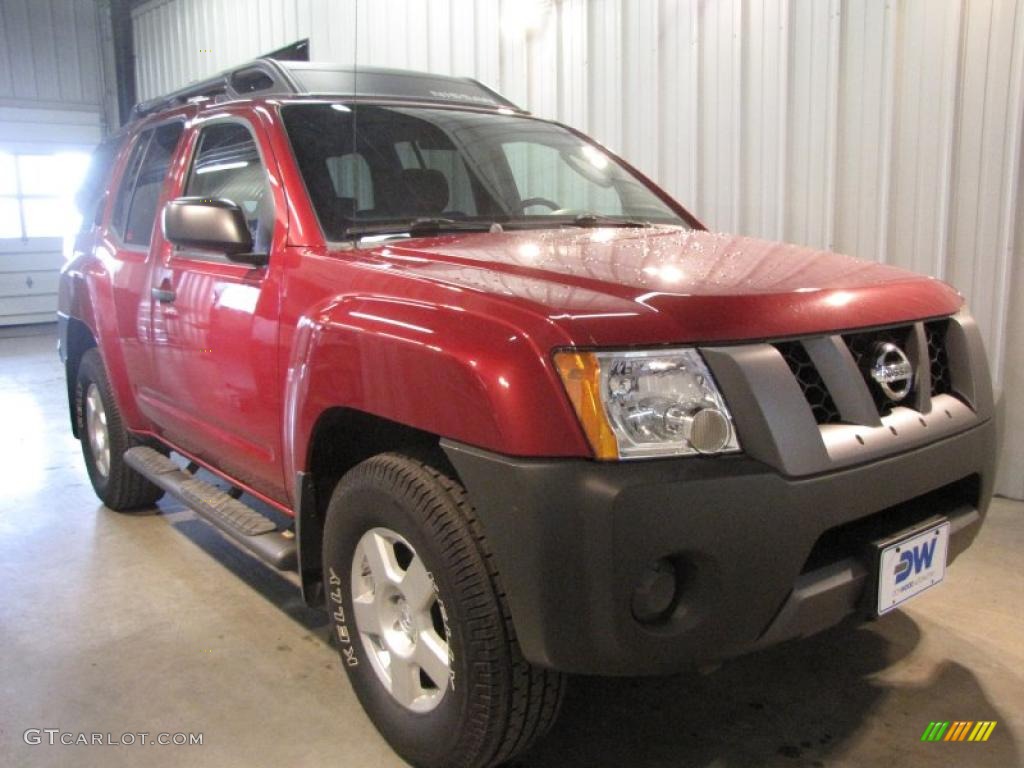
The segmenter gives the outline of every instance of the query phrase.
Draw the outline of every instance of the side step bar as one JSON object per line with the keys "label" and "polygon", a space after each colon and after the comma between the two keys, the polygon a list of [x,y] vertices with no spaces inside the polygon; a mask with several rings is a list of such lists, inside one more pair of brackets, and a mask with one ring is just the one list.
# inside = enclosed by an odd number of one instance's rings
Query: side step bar
{"label": "side step bar", "polygon": [[139,446],[128,449],[124,455],[126,463],[149,480],[182,502],[233,540],[270,565],[281,571],[296,570],[297,564],[295,537],[291,532],[278,530],[274,522],[228,493],[184,471],[166,456],[149,447]]}

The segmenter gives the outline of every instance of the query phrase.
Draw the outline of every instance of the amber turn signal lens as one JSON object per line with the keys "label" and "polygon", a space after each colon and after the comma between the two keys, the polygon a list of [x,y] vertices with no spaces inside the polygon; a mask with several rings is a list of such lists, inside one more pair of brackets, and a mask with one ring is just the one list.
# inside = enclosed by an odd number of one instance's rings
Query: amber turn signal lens
{"label": "amber turn signal lens", "polygon": [[555,364],[567,392],[597,459],[617,459],[619,455],[617,441],[605,414],[600,395],[600,364],[596,355],[584,352],[557,352],[554,357]]}

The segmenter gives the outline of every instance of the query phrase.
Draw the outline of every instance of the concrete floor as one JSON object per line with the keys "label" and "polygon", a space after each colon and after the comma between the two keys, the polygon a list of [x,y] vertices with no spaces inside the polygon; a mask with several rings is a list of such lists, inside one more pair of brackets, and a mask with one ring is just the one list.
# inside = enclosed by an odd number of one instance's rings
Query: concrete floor
{"label": "concrete floor", "polygon": [[[0,692],[0,766],[151,766],[356,766],[378,768],[402,765],[364,717],[326,640],[324,617],[305,609],[293,585],[229,545],[189,512],[170,502],[143,514],[116,514],[97,504],[69,429],[63,385],[52,328],[29,328],[0,337]],[[645,680],[574,679],[557,729],[521,766],[653,767],[706,766],[1020,766],[1024,727],[1024,505],[998,499],[976,545],[955,564],[943,586],[874,624],[831,632],[734,661],[709,674]],[[204,734],[202,746],[26,746],[22,736],[28,728],[58,728],[64,732],[195,732]],[[989,743],[922,743],[918,740],[930,720],[998,720]]]}

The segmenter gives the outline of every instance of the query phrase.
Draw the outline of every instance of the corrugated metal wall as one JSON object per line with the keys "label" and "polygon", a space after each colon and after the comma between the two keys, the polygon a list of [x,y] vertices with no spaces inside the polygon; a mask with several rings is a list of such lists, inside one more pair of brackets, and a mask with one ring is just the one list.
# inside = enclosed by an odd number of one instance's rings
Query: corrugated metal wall
{"label": "corrugated metal wall", "polygon": [[[140,97],[148,97],[299,38],[309,37],[312,58],[477,76],[534,111],[578,126],[630,159],[698,213],[710,227],[828,247],[908,267],[951,280],[965,292],[985,335],[998,386],[1019,382],[1024,364],[1022,317],[1010,317],[1010,296],[1022,296],[1024,270],[1012,268],[1022,246],[1015,230],[1020,204],[1024,42],[1024,0],[457,0],[156,0],[135,12]],[[1024,497],[1024,404],[1020,387],[1007,387],[1010,442],[1001,490]]]}
{"label": "corrugated metal wall", "polygon": [[[105,133],[104,103],[106,98],[101,55],[99,14],[96,0],[0,0],[0,153],[44,153],[73,150],[90,151]],[[60,238],[0,239],[0,325],[55,320],[57,273],[63,262]]]}
{"label": "corrugated metal wall", "polygon": [[1,0],[0,5],[0,106],[26,106],[28,101],[38,108],[68,109],[75,107],[94,111],[103,105],[103,81],[99,75],[101,64],[96,0]]}

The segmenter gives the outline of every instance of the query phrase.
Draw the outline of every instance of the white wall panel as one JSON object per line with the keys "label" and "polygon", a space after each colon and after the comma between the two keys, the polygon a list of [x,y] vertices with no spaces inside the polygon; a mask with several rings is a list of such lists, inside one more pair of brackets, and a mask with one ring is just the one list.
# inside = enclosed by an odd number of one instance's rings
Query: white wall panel
{"label": "white wall panel", "polygon": [[783,238],[794,242],[818,244],[834,248],[833,233],[836,169],[836,124],[838,77],[838,0],[791,0],[789,11],[789,49],[787,123],[788,138],[786,176],[783,192],[786,208]]}
{"label": "white wall panel", "polygon": [[[100,18],[96,0],[0,0],[0,152],[25,154],[91,150],[105,134],[104,105],[107,98],[101,57]],[[0,239],[0,325],[55,321],[57,275],[62,261],[61,240],[52,238]]]}
{"label": "white wall panel", "polygon": [[81,110],[33,109],[0,106],[0,152],[19,153],[44,153],[64,151],[90,151],[103,138],[104,128],[101,116],[98,112]]}
{"label": "white wall panel", "polygon": [[891,4],[868,0],[847,0],[843,6],[838,115],[840,129],[837,138],[837,200],[841,202],[835,209],[835,240],[852,252],[885,260],[887,253],[887,230],[889,218],[889,191],[892,162],[894,63],[895,56],[896,20]]}
{"label": "white wall panel", "polygon": [[0,326],[52,322],[56,320],[57,288],[60,268],[63,264],[62,243],[59,238],[34,238],[25,242],[18,240],[0,240]]}
{"label": "white wall panel", "polygon": [[103,81],[100,70],[99,19],[96,0],[0,0],[0,105],[40,108],[82,109],[98,111],[104,102]]}
{"label": "white wall panel", "polygon": [[788,65],[789,0],[767,0],[748,4],[748,10],[743,19],[743,48],[742,93],[744,110],[741,123],[740,207],[739,214],[740,227],[745,231],[757,232],[766,237],[783,238],[783,232],[787,158],[788,92]]}
{"label": "white wall panel", "polygon": [[[1010,301],[1024,296],[1019,195],[1024,90],[1024,0],[479,0],[155,0],[135,11],[140,97],[152,96],[289,42],[309,36],[313,58],[477,76],[537,113],[570,122],[621,153],[694,210],[709,226],[841,250],[950,279],[966,294],[985,335],[998,389],[1007,392],[1008,445],[1000,489],[1024,497],[1023,312]],[[530,30],[524,23],[538,8],[540,24]]]}
{"label": "white wall panel", "polygon": [[695,3],[665,2],[661,4],[659,16],[659,52],[658,105],[660,166],[653,175],[663,185],[699,216],[703,216],[698,205],[698,186],[700,155],[700,113],[694,106],[700,87],[700,7]]}
{"label": "white wall panel", "polygon": [[700,4],[699,73],[698,103],[702,105],[699,111],[700,170],[698,174],[696,207],[701,212],[712,210],[716,211],[715,226],[720,229],[737,230],[739,225],[741,131],[743,107],[742,98],[742,1],[738,0],[706,0]]}

